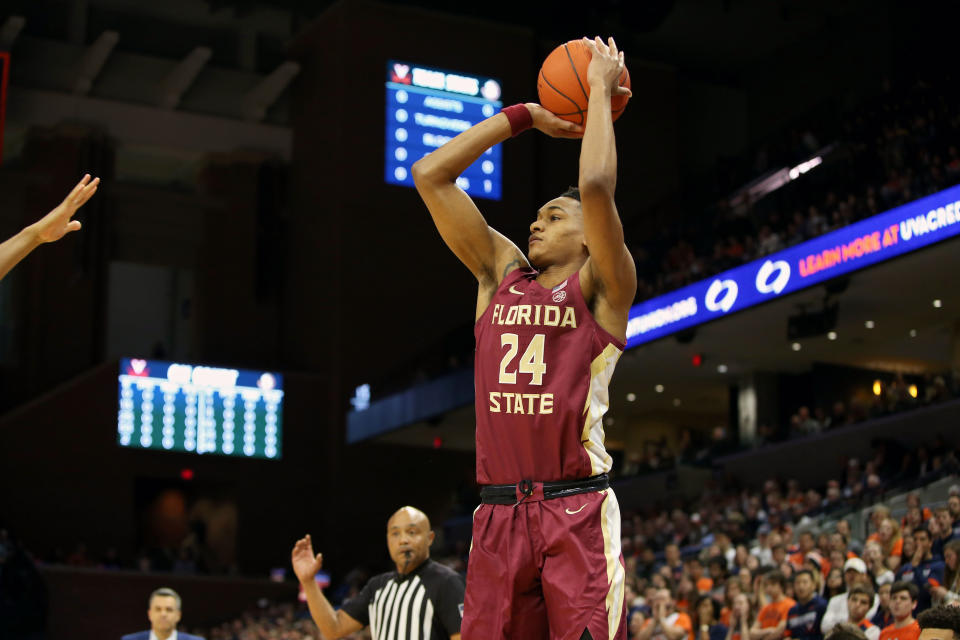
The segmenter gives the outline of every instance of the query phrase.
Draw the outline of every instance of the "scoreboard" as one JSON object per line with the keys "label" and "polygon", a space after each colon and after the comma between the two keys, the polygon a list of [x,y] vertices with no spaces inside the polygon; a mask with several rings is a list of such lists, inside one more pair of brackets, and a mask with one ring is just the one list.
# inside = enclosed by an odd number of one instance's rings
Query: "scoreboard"
{"label": "scoreboard", "polygon": [[[502,105],[500,82],[492,78],[450,72],[401,62],[389,61],[387,65],[386,100],[385,182],[412,188],[411,166],[418,160],[468,128],[498,113]],[[458,185],[471,196],[496,200],[501,199],[501,146],[497,145],[488,150],[457,179]]]}
{"label": "scoreboard", "polygon": [[154,360],[122,359],[120,363],[119,386],[118,444],[123,447],[275,459],[281,458],[282,402],[282,376],[276,373],[209,367]]}

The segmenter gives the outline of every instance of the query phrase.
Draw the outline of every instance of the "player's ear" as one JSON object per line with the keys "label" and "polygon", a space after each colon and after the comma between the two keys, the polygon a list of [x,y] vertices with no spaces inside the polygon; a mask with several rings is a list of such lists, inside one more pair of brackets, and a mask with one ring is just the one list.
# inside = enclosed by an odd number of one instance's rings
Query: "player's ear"
{"label": "player's ear", "polygon": [[433,543],[435,538],[435,532],[431,529],[428,534],[428,546],[432,546]]}

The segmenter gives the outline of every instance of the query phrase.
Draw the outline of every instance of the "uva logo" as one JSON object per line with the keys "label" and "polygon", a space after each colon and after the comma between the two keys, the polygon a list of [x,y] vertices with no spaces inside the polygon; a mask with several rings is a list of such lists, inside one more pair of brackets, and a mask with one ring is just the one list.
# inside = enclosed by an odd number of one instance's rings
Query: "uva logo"
{"label": "uva logo", "polygon": [[[771,293],[778,294],[782,292],[786,286],[790,278],[791,272],[790,266],[786,261],[780,260],[775,262],[767,260],[761,267],[756,277],[756,286],[758,293],[767,294]],[[775,272],[777,277],[771,278]]]}
{"label": "uva logo", "polygon": [[711,284],[707,291],[705,299],[705,305],[707,309],[714,312],[719,311],[727,312],[731,309],[737,298],[738,294],[738,286],[735,281],[728,279],[726,280],[714,280]]}

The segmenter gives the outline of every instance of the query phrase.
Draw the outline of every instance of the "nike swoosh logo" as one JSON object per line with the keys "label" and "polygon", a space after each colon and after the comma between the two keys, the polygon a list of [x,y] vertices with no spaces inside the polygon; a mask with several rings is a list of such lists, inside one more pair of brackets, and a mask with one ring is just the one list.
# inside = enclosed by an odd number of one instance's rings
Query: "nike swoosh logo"
{"label": "nike swoosh logo", "polygon": [[585,504],[575,511],[571,511],[569,508],[565,509],[565,512],[570,515],[575,515],[583,510],[587,505]]}
{"label": "nike swoosh logo", "polygon": [[511,293],[519,295],[524,295],[524,292],[518,291],[514,289],[515,285],[511,285],[508,290]]}

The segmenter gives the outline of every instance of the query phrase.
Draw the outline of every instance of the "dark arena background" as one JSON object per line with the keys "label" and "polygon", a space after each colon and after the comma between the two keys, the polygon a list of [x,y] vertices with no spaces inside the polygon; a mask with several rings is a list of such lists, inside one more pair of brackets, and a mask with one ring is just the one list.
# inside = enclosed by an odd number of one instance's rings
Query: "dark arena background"
{"label": "dark arena background", "polygon": [[[76,214],[84,228],[34,252],[0,281],[0,638],[93,640],[147,629],[147,598],[156,587],[173,587],[184,599],[180,629],[213,640],[318,638],[290,567],[290,548],[307,532],[324,558],[324,593],[337,605],[390,564],[384,523],[403,504],[426,511],[437,534],[431,556],[464,574],[478,489],[474,478],[473,327],[477,284],[442,242],[408,177],[412,161],[503,106],[535,100],[540,62],[560,43],[586,35],[615,35],[629,65],[634,95],[616,126],[619,172],[616,200],[640,282],[604,423],[622,519],[631,639],[638,638],[658,586],[696,620],[696,598],[707,593],[729,608],[734,581],[747,592],[756,618],[761,573],[815,564],[830,595],[848,555],[864,557],[875,580],[913,558],[913,530],[928,527],[946,558],[944,590],[932,602],[957,600],[958,550],[948,543],[960,534],[960,455],[960,110],[952,3],[890,0],[686,0],[476,3],[267,0],[6,0],[0,4],[0,239],[10,238],[54,207],[85,172],[101,178],[100,190]],[[580,143],[529,132],[497,147],[463,182],[493,227],[522,242],[539,206],[576,182]]]}

